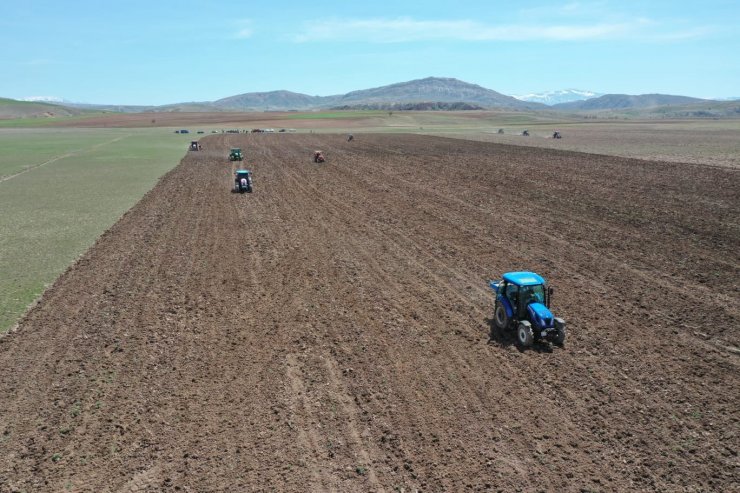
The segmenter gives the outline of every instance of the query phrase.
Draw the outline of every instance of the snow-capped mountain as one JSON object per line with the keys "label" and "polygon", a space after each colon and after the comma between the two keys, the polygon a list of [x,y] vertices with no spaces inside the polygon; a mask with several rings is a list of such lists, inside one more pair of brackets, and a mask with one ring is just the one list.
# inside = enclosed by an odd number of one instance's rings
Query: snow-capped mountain
{"label": "snow-capped mountain", "polygon": [[563,90],[549,91],[537,94],[514,95],[513,97],[523,101],[536,102],[548,105],[552,105],[562,103],[585,100],[601,96],[604,94],[589,91],[573,89],[565,89]]}
{"label": "snow-capped mountain", "polygon": [[30,96],[19,99],[22,101],[34,102],[57,103],[64,103],[69,102],[62,98],[54,96]]}

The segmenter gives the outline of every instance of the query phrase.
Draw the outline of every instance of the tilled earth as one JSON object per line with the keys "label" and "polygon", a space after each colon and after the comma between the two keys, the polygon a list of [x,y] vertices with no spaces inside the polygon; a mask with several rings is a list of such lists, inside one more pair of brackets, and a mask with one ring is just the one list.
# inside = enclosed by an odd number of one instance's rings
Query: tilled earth
{"label": "tilled earth", "polygon": [[[363,135],[348,143],[340,135],[212,135],[202,140],[204,151],[192,152],[61,277],[15,331],[0,339],[0,491],[6,492],[478,491],[739,491],[739,371],[740,181],[736,170],[408,135]],[[521,352],[508,332],[490,335],[493,297],[485,281],[509,270],[535,270],[554,285],[553,311],[568,321],[569,335],[564,348],[542,344]],[[229,193],[234,165],[225,160],[230,146],[241,146],[254,173],[255,192],[241,195]],[[309,160],[313,149],[324,149],[328,162],[318,166]]]}

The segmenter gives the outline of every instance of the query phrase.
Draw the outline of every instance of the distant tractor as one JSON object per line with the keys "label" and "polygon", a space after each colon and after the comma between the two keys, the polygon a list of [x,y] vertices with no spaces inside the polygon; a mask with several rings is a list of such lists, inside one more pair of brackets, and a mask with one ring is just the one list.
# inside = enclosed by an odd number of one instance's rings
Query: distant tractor
{"label": "distant tractor", "polygon": [[562,137],[561,133],[558,131],[554,131],[552,138],[555,139],[561,139]]}
{"label": "distant tractor", "polygon": [[198,151],[202,149],[202,148],[198,142],[196,141],[191,141],[189,148],[190,151]]}
{"label": "distant tractor", "polygon": [[230,151],[229,156],[229,160],[232,161],[243,161],[243,157],[242,152],[240,148],[231,148]]}
{"label": "distant tractor", "polygon": [[253,190],[253,186],[252,175],[251,171],[244,169],[240,169],[235,172],[234,187],[232,191],[235,193],[245,193],[243,192],[251,193]]}
{"label": "distant tractor", "polygon": [[500,128],[497,133],[501,135],[505,134],[504,133],[504,129],[502,128]]}
{"label": "distant tractor", "polygon": [[522,133],[522,136],[528,136],[530,135],[528,130],[525,129]]}
{"label": "distant tractor", "polygon": [[516,329],[517,343],[523,348],[531,346],[535,340],[548,340],[562,347],[566,336],[566,325],[564,320],[553,316],[549,309],[553,291],[553,287],[548,287],[545,279],[533,272],[509,272],[502,275],[502,280],[494,281],[489,281],[489,285],[496,295],[493,321],[495,328],[502,331]]}
{"label": "distant tractor", "polygon": [[325,162],[325,158],[322,151],[318,150],[317,150],[315,151],[314,152],[313,159],[315,163],[321,163]]}
{"label": "distant tractor", "polygon": [[353,140],[354,138],[352,134],[349,134],[347,140],[348,142]]}

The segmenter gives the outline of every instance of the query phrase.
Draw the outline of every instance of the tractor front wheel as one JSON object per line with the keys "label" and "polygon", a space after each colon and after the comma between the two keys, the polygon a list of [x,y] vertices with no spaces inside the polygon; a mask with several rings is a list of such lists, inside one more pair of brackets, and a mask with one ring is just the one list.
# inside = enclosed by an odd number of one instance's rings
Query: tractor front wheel
{"label": "tractor front wheel", "polygon": [[533,343],[534,335],[531,326],[528,322],[523,321],[519,323],[517,334],[517,338],[519,343],[522,348],[530,347]]}
{"label": "tractor front wheel", "polygon": [[555,322],[555,326],[556,330],[555,335],[553,339],[554,344],[563,347],[567,332],[566,331],[566,327],[564,322],[556,318]]}
{"label": "tractor front wheel", "polygon": [[496,303],[494,315],[494,323],[497,328],[501,330],[505,330],[509,325],[510,321],[505,308],[502,304]]}

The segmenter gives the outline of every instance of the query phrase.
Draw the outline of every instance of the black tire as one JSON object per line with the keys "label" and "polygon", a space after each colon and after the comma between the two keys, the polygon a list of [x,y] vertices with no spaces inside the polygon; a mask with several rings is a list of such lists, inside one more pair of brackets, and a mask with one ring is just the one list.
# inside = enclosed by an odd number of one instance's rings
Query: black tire
{"label": "black tire", "polygon": [[500,303],[496,303],[494,313],[494,323],[495,327],[501,330],[505,330],[510,325],[510,319],[507,314],[504,306]]}
{"label": "black tire", "polygon": [[567,335],[566,327],[564,322],[560,322],[556,319],[555,324],[556,331],[553,339],[553,343],[559,346],[563,346]]}
{"label": "black tire", "polygon": [[532,346],[534,338],[534,335],[530,324],[527,322],[521,321],[517,329],[517,340],[521,348],[526,348]]}

